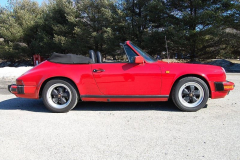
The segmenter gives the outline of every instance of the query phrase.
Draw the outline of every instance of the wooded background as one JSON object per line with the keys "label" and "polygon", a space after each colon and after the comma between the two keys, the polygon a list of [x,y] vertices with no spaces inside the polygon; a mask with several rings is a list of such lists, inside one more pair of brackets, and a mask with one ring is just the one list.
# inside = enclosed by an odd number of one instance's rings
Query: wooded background
{"label": "wooded background", "polygon": [[53,52],[64,53],[87,54],[90,49],[110,54],[119,47],[119,43],[127,40],[131,40],[142,48],[151,55],[160,55],[166,51],[165,44],[165,35],[167,38],[170,57],[176,57],[176,54],[185,56],[190,55],[190,59],[198,58],[202,59],[207,58],[236,58],[240,56],[240,4],[239,0],[78,0],[74,1],[68,0],[50,0],[46,3],[38,4],[37,2],[29,0],[10,0],[7,6],[0,8],[0,58],[12,61],[32,57],[35,53],[47,57]]}

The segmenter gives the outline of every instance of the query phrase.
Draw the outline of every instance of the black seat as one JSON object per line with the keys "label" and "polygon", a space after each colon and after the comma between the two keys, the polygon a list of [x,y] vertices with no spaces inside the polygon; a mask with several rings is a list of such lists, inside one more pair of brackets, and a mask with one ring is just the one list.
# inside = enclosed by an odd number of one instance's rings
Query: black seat
{"label": "black seat", "polygon": [[92,59],[93,63],[97,63],[97,60],[95,52],[93,50],[89,50],[89,57]]}
{"label": "black seat", "polygon": [[100,52],[98,50],[96,53],[97,59],[97,63],[103,63],[103,58]]}

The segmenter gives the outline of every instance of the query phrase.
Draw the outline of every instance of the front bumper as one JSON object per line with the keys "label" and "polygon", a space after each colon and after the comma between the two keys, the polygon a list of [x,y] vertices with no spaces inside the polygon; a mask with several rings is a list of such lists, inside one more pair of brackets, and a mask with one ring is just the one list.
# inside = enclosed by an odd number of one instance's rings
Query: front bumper
{"label": "front bumper", "polygon": [[211,85],[212,92],[211,93],[211,97],[212,99],[223,98],[227,95],[228,95],[230,91],[234,89],[235,86],[233,82],[225,81],[227,82],[214,82],[210,83]]}
{"label": "front bumper", "polygon": [[217,82],[213,83],[215,84],[215,91],[228,91],[233,90],[235,86],[233,82],[227,81],[225,82]]}

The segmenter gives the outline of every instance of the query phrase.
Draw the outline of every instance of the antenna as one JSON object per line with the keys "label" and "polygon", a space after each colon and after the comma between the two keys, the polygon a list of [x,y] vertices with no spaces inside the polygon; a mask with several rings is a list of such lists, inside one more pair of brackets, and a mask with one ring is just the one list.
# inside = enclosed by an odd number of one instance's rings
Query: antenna
{"label": "antenna", "polygon": [[167,54],[168,62],[169,64],[169,58],[168,49],[166,36],[165,35],[166,48]]}

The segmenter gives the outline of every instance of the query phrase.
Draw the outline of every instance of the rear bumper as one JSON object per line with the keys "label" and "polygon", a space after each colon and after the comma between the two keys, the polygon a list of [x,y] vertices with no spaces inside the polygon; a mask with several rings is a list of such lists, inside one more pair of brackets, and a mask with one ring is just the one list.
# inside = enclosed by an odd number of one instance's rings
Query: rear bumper
{"label": "rear bumper", "polygon": [[37,90],[37,87],[35,86],[27,86],[12,84],[13,85],[8,85],[8,88],[9,92],[17,96],[17,97],[26,98],[30,98],[37,99],[39,98]]}
{"label": "rear bumper", "polygon": [[24,86],[20,85],[22,86],[18,86],[14,84],[10,85],[8,85],[8,88],[9,92],[13,93],[14,94],[24,94]]}
{"label": "rear bumper", "polygon": [[233,82],[227,81],[225,82],[215,82],[213,83],[214,89],[212,91],[211,98],[214,99],[219,98],[223,98],[227,95],[228,95],[230,91],[234,89],[235,86]]}

